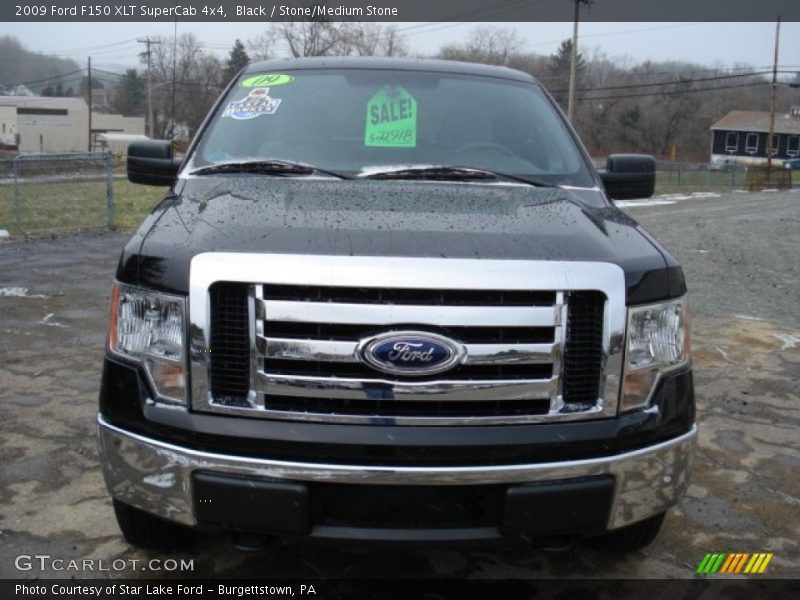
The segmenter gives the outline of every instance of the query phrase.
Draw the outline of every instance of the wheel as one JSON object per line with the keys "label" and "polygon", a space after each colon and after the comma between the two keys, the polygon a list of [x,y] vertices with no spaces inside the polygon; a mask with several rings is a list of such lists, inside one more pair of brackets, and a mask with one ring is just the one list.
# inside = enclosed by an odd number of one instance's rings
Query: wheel
{"label": "wheel", "polygon": [[636,551],[647,546],[655,540],[662,526],[666,513],[662,513],[647,519],[611,532],[604,535],[597,539],[600,545],[610,550],[623,553]]}
{"label": "wheel", "polygon": [[191,529],[160,518],[130,506],[114,500],[113,505],[117,522],[124,537],[129,544],[140,548],[172,552],[187,548],[194,540],[194,533]]}

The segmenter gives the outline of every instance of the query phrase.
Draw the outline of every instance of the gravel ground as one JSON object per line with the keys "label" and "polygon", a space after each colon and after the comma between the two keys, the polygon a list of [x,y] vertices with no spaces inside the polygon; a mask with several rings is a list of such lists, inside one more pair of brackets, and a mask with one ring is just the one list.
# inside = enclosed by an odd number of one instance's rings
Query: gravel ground
{"label": "gravel ground", "polygon": [[[510,578],[579,577],[690,578],[706,551],[775,552],[767,577],[800,577],[800,479],[800,439],[797,434],[800,373],[800,265],[800,194],[789,192],[704,197],[648,206],[629,206],[625,209],[661,239],[685,265],[694,316],[693,341],[700,436],[692,483],[683,503],[669,514],[659,539],[645,550],[625,557],[612,556],[586,545],[558,555],[534,549],[359,551],[331,548],[303,549],[279,546],[248,555],[232,549],[222,538],[207,538],[191,553],[168,558],[194,558],[195,574],[206,576],[293,577],[383,577],[428,576]],[[121,540],[101,477],[94,440],[94,421],[110,282],[125,236],[105,234],[0,244],[0,578],[64,576],[52,571],[16,571],[13,562],[16,555],[43,553],[66,559],[143,560],[168,557],[134,550]],[[69,572],[68,577],[144,576],[132,568],[113,573]],[[170,574],[147,572],[146,577],[164,577]]]}

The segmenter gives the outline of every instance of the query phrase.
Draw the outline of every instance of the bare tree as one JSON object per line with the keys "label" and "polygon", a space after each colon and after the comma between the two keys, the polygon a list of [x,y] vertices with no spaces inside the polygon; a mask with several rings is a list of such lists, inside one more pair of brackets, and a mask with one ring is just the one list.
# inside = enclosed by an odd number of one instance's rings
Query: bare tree
{"label": "bare tree", "polygon": [[360,22],[343,24],[341,31],[344,44],[348,47],[348,52],[361,56],[404,56],[408,54],[408,50],[405,41],[395,26],[382,26],[376,23]]}
{"label": "bare tree", "polygon": [[[592,154],[599,155],[608,154],[612,143],[609,135],[610,131],[609,123],[614,122],[618,119],[619,108],[622,102],[621,98],[608,98],[600,100],[587,99],[577,103],[573,123],[581,134],[582,139]],[[589,90],[613,85],[618,82],[623,71],[597,48],[590,51],[591,55],[584,63],[582,74],[582,87]],[[561,84],[562,80],[558,79],[556,85]]]}
{"label": "bare tree", "polygon": [[449,44],[442,47],[437,56],[444,59],[499,65],[507,65],[515,56],[520,54],[524,48],[524,43],[515,29],[485,26],[479,26],[472,30],[463,44]]}
{"label": "bare tree", "polygon": [[161,37],[160,43],[152,45],[153,94],[155,119],[154,135],[158,137],[174,137],[180,128],[189,136],[193,135],[221,89],[221,79],[224,66],[218,58],[203,48],[193,33],[184,33],[176,39]]}
{"label": "bare tree", "polygon": [[280,23],[274,26],[273,32],[277,39],[287,44],[289,53],[295,57],[342,55],[351,54],[350,49],[345,40],[345,34],[346,24],[323,20],[311,20],[307,21],[292,21]]}
{"label": "bare tree", "polygon": [[290,55],[295,57],[318,56],[403,56],[409,54],[405,40],[395,26],[384,26],[375,23],[361,22],[337,22],[322,20],[312,21],[297,21],[274,24],[268,29],[247,43],[250,56],[255,60],[262,60],[274,57],[277,53],[277,48],[284,45]]}
{"label": "bare tree", "polygon": [[275,47],[277,39],[274,30],[269,29],[246,42],[247,51],[252,61],[258,61],[272,59],[275,55]]}

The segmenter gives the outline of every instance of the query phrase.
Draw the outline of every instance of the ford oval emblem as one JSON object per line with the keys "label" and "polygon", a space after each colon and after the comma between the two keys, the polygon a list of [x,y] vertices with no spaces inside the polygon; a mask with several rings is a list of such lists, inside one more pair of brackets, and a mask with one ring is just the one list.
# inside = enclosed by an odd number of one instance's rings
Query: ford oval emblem
{"label": "ford oval emblem", "polygon": [[378,335],[361,341],[357,351],[359,359],[375,369],[388,373],[410,376],[420,376],[440,373],[452,368],[460,363],[465,355],[465,348],[457,342],[441,335],[416,331],[394,331]]}

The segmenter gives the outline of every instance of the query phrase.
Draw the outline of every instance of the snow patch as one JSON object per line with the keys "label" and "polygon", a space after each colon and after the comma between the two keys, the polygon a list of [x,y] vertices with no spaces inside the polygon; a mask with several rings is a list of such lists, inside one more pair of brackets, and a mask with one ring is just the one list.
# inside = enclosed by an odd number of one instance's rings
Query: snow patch
{"label": "snow patch", "polygon": [[39,324],[63,328],[67,327],[61,323],[52,320],[54,313],[48,313],[43,319],[39,321]]}
{"label": "snow patch", "polygon": [[650,206],[675,204],[680,201],[699,199],[716,198],[722,195],[714,192],[693,192],[691,193],[683,193],[663,194],[647,199],[640,199],[625,201],[616,201],[615,205],[619,207]]}
{"label": "snow patch", "polygon": [[757,317],[746,315],[733,315],[734,317],[735,318],[747,320],[759,321],[763,321],[765,319]]}
{"label": "snow patch", "polygon": [[619,208],[640,206],[644,206],[667,205],[675,204],[675,200],[647,199],[638,200],[616,201],[613,203]]}
{"label": "snow patch", "polygon": [[690,194],[663,194],[655,197],[656,198],[660,198],[678,201],[679,200],[685,200],[693,198]]}
{"label": "snow patch", "polygon": [[25,287],[10,286],[12,287],[0,287],[0,297],[16,297],[39,298],[46,298],[47,296],[39,294],[29,294],[29,289]]}
{"label": "snow patch", "polygon": [[789,349],[796,348],[798,343],[800,343],[800,335],[796,335],[788,334],[780,333],[782,334],[772,334],[772,336],[780,340],[783,344],[781,350],[785,350]]}
{"label": "snow patch", "polygon": [[722,357],[726,360],[730,361],[729,356],[726,351],[721,348],[720,346],[714,344],[713,348],[718,352],[719,352]]}

